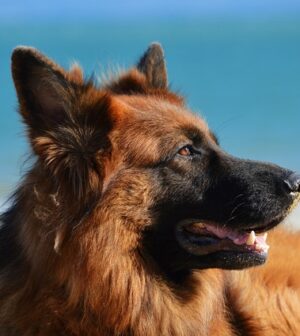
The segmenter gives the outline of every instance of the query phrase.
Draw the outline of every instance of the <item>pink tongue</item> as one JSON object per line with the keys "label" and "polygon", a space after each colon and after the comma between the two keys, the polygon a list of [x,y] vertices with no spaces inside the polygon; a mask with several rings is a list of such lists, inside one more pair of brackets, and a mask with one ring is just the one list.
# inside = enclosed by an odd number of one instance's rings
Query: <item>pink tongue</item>
{"label": "pink tongue", "polygon": [[206,230],[212,233],[216,236],[221,239],[227,238],[231,240],[237,245],[245,245],[251,250],[267,253],[269,247],[266,242],[266,238],[267,238],[266,234],[258,236],[256,236],[254,230],[250,233],[239,233],[235,231],[225,228],[214,226],[216,225],[205,224],[205,226]]}

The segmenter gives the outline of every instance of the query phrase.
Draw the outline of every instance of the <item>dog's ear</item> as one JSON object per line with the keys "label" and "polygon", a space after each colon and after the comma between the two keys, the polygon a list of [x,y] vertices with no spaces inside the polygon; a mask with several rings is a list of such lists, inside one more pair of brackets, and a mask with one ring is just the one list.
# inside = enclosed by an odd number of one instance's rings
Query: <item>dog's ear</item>
{"label": "dog's ear", "polygon": [[152,87],[156,89],[166,89],[168,85],[166,64],[164,57],[164,51],[159,43],[152,43],[144,54],[141,58],[137,66],[138,70],[143,73],[146,77],[148,84]]}
{"label": "dog's ear", "polygon": [[21,47],[14,50],[12,57],[12,72],[20,105],[20,112],[28,128],[29,137],[33,150],[38,156],[41,162],[60,189],[65,189],[67,194],[77,198],[89,199],[88,195],[94,195],[101,192],[104,172],[102,157],[106,155],[109,146],[108,133],[111,126],[110,121],[110,97],[99,91],[95,90],[91,82],[83,83],[82,77],[78,75],[78,70],[68,73],[36,50],[32,48]]}
{"label": "dog's ear", "polygon": [[72,86],[66,78],[66,74],[64,70],[33,48],[27,47],[17,47],[12,54],[12,73],[20,105],[20,112],[26,124],[34,130],[43,130],[59,123],[67,117],[70,117],[70,113],[72,101],[74,94]]}
{"label": "dog's ear", "polygon": [[161,89],[164,90],[168,88],[167,72],[163,49],[159,43],[152,43],[134,68],[108,83],[105,88],[110,91],[117,94],[125,94],[129,95],[134,94],[148,94],[155,93]]}

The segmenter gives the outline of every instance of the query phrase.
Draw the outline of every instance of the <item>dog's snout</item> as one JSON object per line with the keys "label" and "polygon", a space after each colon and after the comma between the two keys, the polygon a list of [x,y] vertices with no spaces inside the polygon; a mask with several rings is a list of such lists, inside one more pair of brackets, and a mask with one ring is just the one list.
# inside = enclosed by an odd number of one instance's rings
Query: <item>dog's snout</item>
{"label": "dog's snout", "polygon": [[300,192],[300,174],[298,173],[291,173],[284,181],[284,182],[287,187],[289,192]]}

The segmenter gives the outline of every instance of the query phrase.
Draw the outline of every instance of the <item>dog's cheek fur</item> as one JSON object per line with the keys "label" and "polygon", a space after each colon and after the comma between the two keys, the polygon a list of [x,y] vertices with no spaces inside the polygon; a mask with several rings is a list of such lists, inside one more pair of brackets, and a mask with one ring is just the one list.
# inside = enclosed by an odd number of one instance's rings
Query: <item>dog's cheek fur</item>
{"label": "dog's cheek fur", "polygon": [[[65,304],[60,305],[65,314],[66,306],[75,309],[83,300],[92,313],[97,312],[97,319],[101,316],[101,326],[114,326],[115,330],[123,331],[136,317],[131,315],[134,310],[138,314],[142,304],[142,296],[146,289],[146,275],[142,269],[137,269],[137,265],[145,262],[140,254],[144,247],[139,246],[141,233],[146,226],[151,224],[151,218],[148,209],[153,200],[152,192],[153,180],[147,171],[131,169],[119,174],[115,180],[108,187],[101,201],[101,206],[96,207],[93,212],[85,222],[85,219],[72,235],[72,239],[68,240],[64,247],[64,252],[58,260],[55,275],[55,281],[64,288],[67,295]],[[113,309],[114,315],[107,310],[107,305]],[[113,281],[113,290],[110,288]],[[72,263],[68,262],[72,259]]]}

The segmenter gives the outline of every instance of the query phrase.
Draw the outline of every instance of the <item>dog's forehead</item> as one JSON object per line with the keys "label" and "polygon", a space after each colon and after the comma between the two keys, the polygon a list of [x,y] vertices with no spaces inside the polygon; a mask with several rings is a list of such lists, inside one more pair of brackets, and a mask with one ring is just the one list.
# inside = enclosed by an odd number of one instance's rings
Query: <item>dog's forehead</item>
{"label": "dog's forehead", "polygon": [[190,130],[205,136],[210,136],[210,131],[208,126],[204,119],[188,110],[184,105],[173,102],[158,96],[124,96],[126,95],[117,97],[125,107],[127,118],[129,116],[132,121],[142,125],[150,125],[155,126],[159,129],[167,129],[171,132],[173,130]]}

